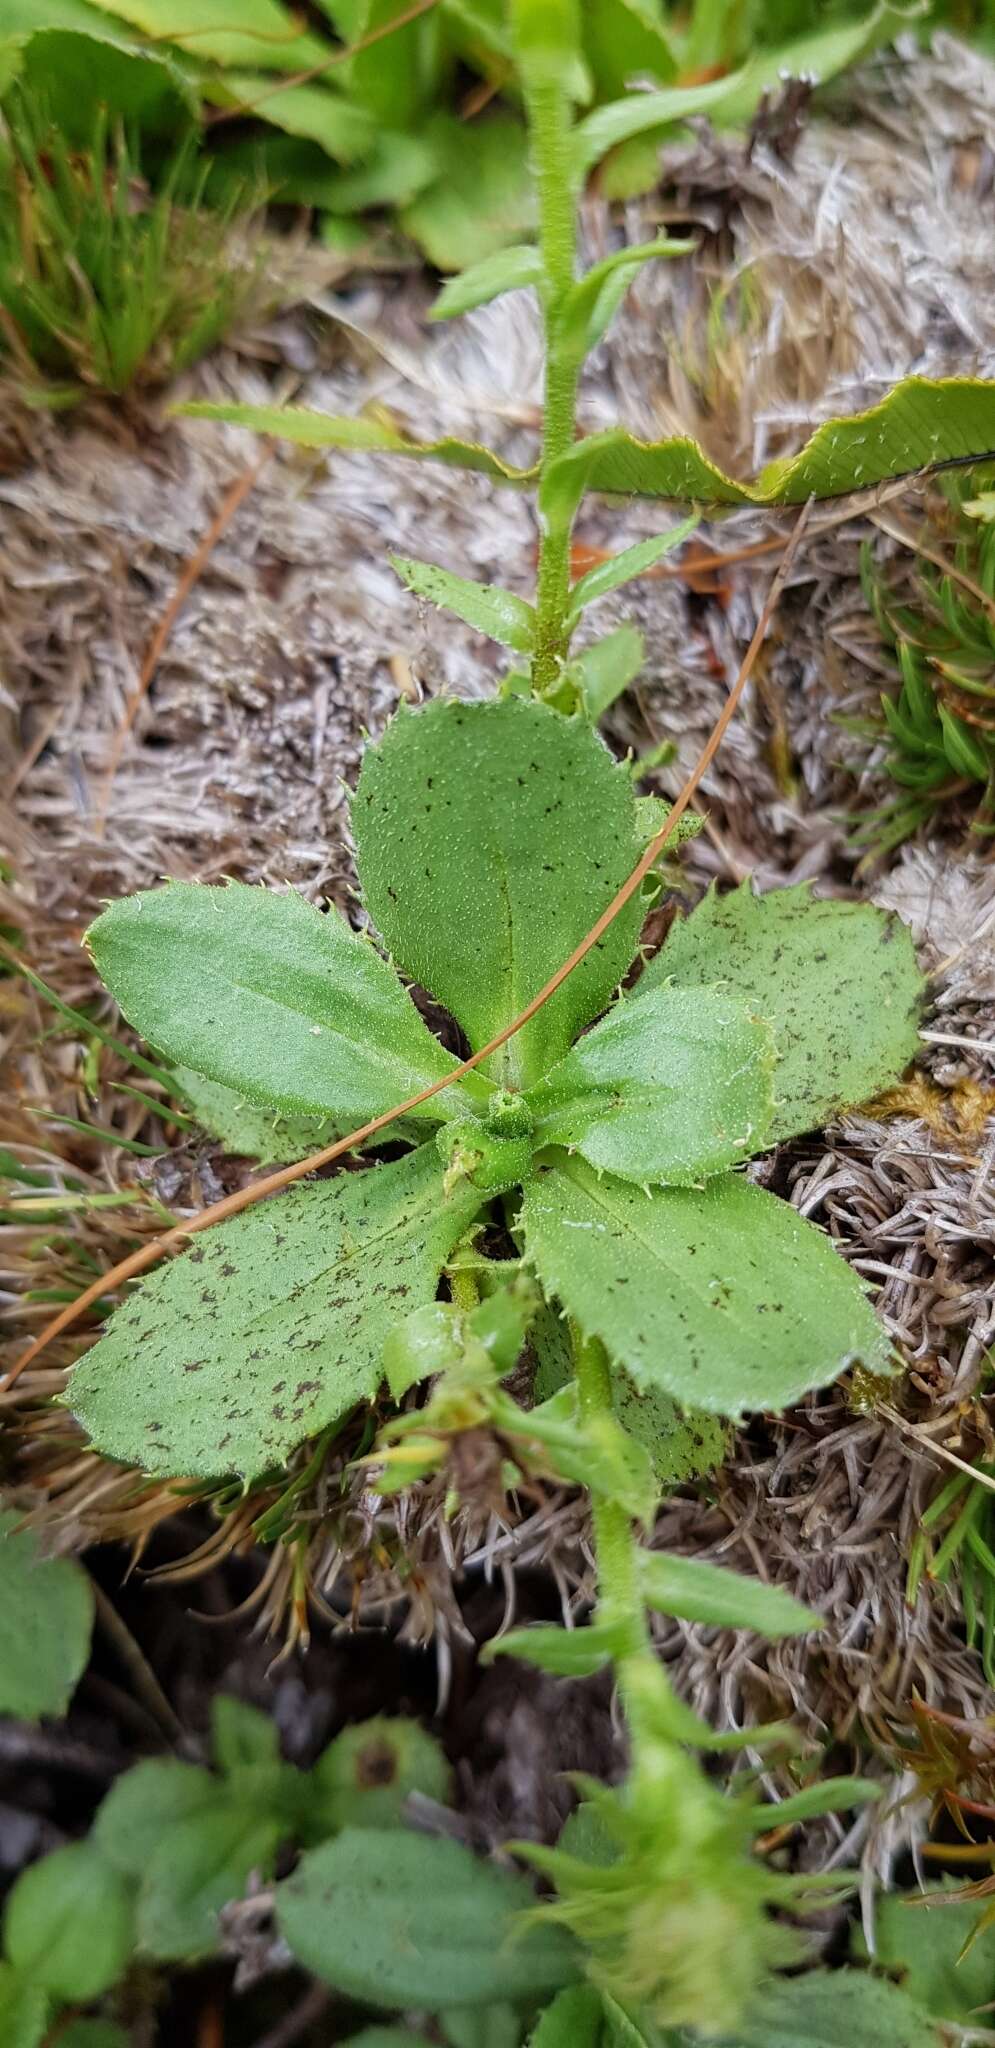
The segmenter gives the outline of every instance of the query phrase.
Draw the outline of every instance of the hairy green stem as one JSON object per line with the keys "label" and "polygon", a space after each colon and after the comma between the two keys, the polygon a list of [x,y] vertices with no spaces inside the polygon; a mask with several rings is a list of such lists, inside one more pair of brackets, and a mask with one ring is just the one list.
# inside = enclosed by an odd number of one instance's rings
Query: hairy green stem
{"label": "hairy green stem", "polygon": [[[541,473],[544,477],[551,462],[570,448],[574,438],[578,361],[558,347],[557,318],[562,302],[574,283],[576,246],[573,178],[570,159],[571,125],[569,101],[560,83],[533,83],[526,96],[539,209],[539,242],[546,278],[543,294],[546,368]],[[541,526],[536,601],[537,626],[532,668],[533,686],[537,693],[554,686],[567,650],[566,618],[570,584],[570,522],[557,529]]]}
{"label": "hairy green stem", "polygon": [[[632,1523],[623,1507],[597,1492],[591,1496],[598,1575],[598,1619],[619,1628],[623,1646],[618,1662],[619,1685],[624,1699],[626,1691],[626,1667],[630,1659],[653,1655],[639,1583],[638,1547]],[[612,1413],[612,1388],[609,1361],[603,1344],[598,1339],[584,1339],[575,1325],[571,1324],[575,1374],[582,1418],[587,1422]]]}

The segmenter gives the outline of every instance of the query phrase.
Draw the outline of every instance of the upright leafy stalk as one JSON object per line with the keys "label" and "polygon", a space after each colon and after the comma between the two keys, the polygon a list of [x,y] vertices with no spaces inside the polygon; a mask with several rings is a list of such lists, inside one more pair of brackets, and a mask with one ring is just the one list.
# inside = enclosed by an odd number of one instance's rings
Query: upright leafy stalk
{"label": "upright leafy stalk", "polygon": [[[571,123],[569,99],[560,75],[545,79],[525,73],[525,94],[539,207],[540,250],[545,277],[541,293],[545,342],[545,373],[542,471],[569,449],[574,439],[576,392],[580,364],[575,352],[564,347],[559,332],[559,313],[574,281],[575,261],[574,181],[571,170]],[[566,616],[569,597],[569,520],[549,521],[541,514],[535,633],[532,673],[537,694],[554,685],[567,648]]]}

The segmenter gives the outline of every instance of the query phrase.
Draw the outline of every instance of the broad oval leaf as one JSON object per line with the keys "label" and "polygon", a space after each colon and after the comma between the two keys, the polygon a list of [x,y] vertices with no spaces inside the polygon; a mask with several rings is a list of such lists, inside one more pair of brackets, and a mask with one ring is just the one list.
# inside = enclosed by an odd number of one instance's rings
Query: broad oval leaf
{"label": "broad oval leaf", "polygon": [[[367,748],[351,812],[359,872],[367,909],[401,968],[454,1012],[476,1050],[518,1014],[567,958],[632,870],[639,852],[632,783],[583,718],[568,718],[534,701],[511,698],[482,704],[440,699],[418,711],[400,710],[378,745]],[[633,956],[643,910],[633,898],[562,987],[495,1057],[491,1068],[506,1086],[528,1086],[565,1052],[577,1032],[606,1006]]]}
{"label": "broad oval leaf", "polygon": [[935,2022],[902,1988],[866,1972],[848,1968],[832,1970],[819,1969],[793,1979],[774,1979],[758,2001],[746,2024],[735,2037],[716,2044],[716,2048],[800,2048],[898,2048],[939,2048],[940,2037]]}
{"label": "broad oval leaf", "polygon": [[280,1823],[268,1814],[256,1812],[252,1799],[233,1799],[223,1786],[217,1785],[213,1804],[166,1827],[143,1872],[137,1912],[137,1932],[140,1948],[158,1960],[193,1960],[210,1954],[218,1944],[218,1915],[222,1908],[241,1897],[250,1876],[257,1874],[265,1880],[272,1874],[282,1831]]}
{"label": "broad oval leaf", "polygon": [[608,558],[579,579],[571,590],[568,626],[574,626],[587,606],[633,579],[643,575],[661,559],[678,547],[698,528],[699,521],[696,515],[692,515],[664,534],[637,543]]}
{"label": "broad oval leaf", "polygon": [[190,402],[172,408],[178,416],[226,422],[310,448],[344,448],[357,453],[382,453],[432,461],[485,474],[498,482],[525,484],[538,473],[536,467],[524,469],[507,464],[492,451],[480,445],[449,437],[428,443],[414,441],[386,419],[361,416],[336,416],[301,407],[236,403]]}
{"label": "broad oval leaf", "polygon": [[687,500],[703,505],[802,504],[810,497],[831,498],[948,461],[990,456],[995,449],[995,382],[969,378],[936,380],[910,376],[870,410],[822,424],[798,454],[769,464],[754,482],[740,482],[723,473],[691,438],[677,437],[659,442],[642,442],[620,427],[586,437],[550,465],[540,491],[541,508],[549,522],[558,526],[571,516],[586,490]]}
{"label": "broad oval leaf", "polygon": [[6,1956],[15,1968],[60,2000],[87,2005],[118,1981],[130,1956],[134,1937],[134,1913],[131,1888],[91,1841],[83,1840],[54,1851],[23,1870],[8,1897],[4,1910],[3,1931]]}
{"label": "broad oval leaf", "polygon": [[733,1173],[712,1179],[702,1190],[665,1188],[647,1195],[628,1183],[596,1173],[578,1159],[541,1168],[526,1189],[522,1214],[527,1252],[548,1292],[557,1294],[587,1336],[598,1336],[640,1386],[663,1388],[683,1404],[737,1419],[752,1410],[786,1407],[808,1390],[827,1383],[857,1359],[874,1371],[887,1371],[890,1346],[857,1281],[824,1235],[778,1199]]}
{"label": "broad oval leaf", "polygon": [[392,555],[388,558],[400,579],[415,595],[443,609],[450,610],[476,630],[519,652],[529,652],[533,643],[535,619],[533,608],[522,598],[497,586],[481,584],[460,577],[437,565]]}
{"label": "broad oval leaf", "polygon": [[[440,1078],[456,1064],[429,1031],[388,963],[332,909],[323,915],[297,895],[232,883],[220,887],[174,882],[113,904],[90,928],[86,940],[98,970],[130,1023],[167,1056],[269,1108],[295,1115],[331,1115],[348,1131]],[[433,1123],[447,1120],[466,1093],[459,1089],[434,1097],[416,1113]]]}
{"label": "broad oval leaf", "polygon": [[430,309],[429,319],[436,322],[463,315],[511,291],[541,286],[545,274],[540,253],[534,245],[522,244],[494,252],[447,281]]}
{"label": "broad oval leaf", "polygon": [[525,1916],[535,1904],[535,1895],[522,1878],[485,1862],[457,1843],[404,1830],[349,1829],[304,1857],[294,1874],[276,1889],[279,1930],[302,1965],[346,1996],[390,2009],[426,2007],[435,2010],[541,1998],[578,1976],[579,1950],[554,1928],[527,1926]]}
{"label": "broad oval leaf", "polygon": [[695,1185],[758,1152],[771,1142],[775,1045],[770,1026],[737,997],[704,988],[694,990],[658,988],[633,1002],[623,997],[593,1029],[584,1035],[528,1096],[537,1119],[535,1146],[555,1144],[579,1151],[592,1165],[641,1184]]}
{"label": "broad oval leaf", "polygon": [[95,1600],[90,1580],[84,1568],[71,1559],[44,1557],[35,1529],[20,1526],[21,1517],[13,1510],[0,1513],[0,1712],[26,1720],[63,1715],[88,1659]]}
{"label": "broad oval leaf", "polygon": [[780,1588],[705,1561],[656,1551],[645,1551],[640,1554],[640,1585],[646,1605],[677,1618],[722,1628],[749,1629],[772,1638],[803,1634],[823,1627],[822,1618]]}
{"label": "broad oval leaf", "polygon": [[685,988],[716,983],[760,1012],[771,1024],[777,1055],[773,1081],[775,1104],[770,1139],[780,1139],[819,1127],[840,1110],[861,1103],[895,1081],[919,1048],[918,1027],[924,988],[908,930],[895,915],[866,904],[814,898],[804,883],[757,897],[747,881],[723,897],[712,888],[689,917],[674,924],[664,946],[637,984],[649,1002],[666,982]]}
{"label": "broad oval leaf", "polygon": [[377,1829],[396,1828],[403,1822],[406,1801],[413,1792],[444,1805],[451,1791],[451,1773],[440,1744],[415,1720],[381,1715],[343,1729],[324,1750],[310,1774],[310,1794],[314,1809],[314,1825],[311,1839],[319,1840],[348,1826]]}
{"label": "broad oval leaf", "polygon": [[374,1394],[382,1378],[384,1342],[395,1321],[434,1296],[441,1265],[476,1213],[481,1198],[464,1184],[446,1196],[434,1144],[386,1165],[294,1187],[274,1202],[260,1203],[199,1238],[184,1255],[152,1274],[112,1318],[107,1333],[73,1371],[65,1401],[101,1451],[150,1473],[171,1477],[238,1473],[250,1479],[283,1462],[297,1446]]}
{"label": "broad oval leaf", "polygon": [[[334,1118],[288,1118],[277,1111],[248,1101],[243,1093],[212,1080],[190,1068],[177,1065],[171,1075],[179,1099],[205,1131],[217,1138],[228,1152],[274,1166],[303,1158],[331,1143],[336,1137],[348,1135],[350,1125]],[[398,1135],[397,1124],[391,1130]]]}
{"label": "broad oval leaf", "polygon": [[184,1820],[215,1810],[220,1790],[217,1779],[200,1767],[173,1758],[144,1759],[120,1775],[102,1802],[94,1822],[93,1838],[106,1860],[125,1876],[141,1878],[166,1830]]}
{"label": "broad oval leaf", "polygon": [[[953,1890],[942,1888],[933,1893],[933,1904],[919,1892],[878,1896],[874,1908],[874,1958],[878,1966],[900,1975],[905,1992],[937,2019],[957,2028],[968,2028],[982,2021],[983,2010],[992,1996],[994,1976],[991,1939],[977,1938],[983,1900],[954,1896]],[[861,1931],[855,1927],[851,1936],[854,1955],[866,1960],[866,1947]]]}
{"label": "broad oval leaf", "polygon": [[399,223],[440,271],[461,271],[506,244],[519,243],[536,225],[535,192],[529,170],[526,133],[522,122],[509,111],[489,111],[484,117],[470,122],[440,111],[423,123],[419,134],[430,143],[439,169],[436,177],[400,214]]}

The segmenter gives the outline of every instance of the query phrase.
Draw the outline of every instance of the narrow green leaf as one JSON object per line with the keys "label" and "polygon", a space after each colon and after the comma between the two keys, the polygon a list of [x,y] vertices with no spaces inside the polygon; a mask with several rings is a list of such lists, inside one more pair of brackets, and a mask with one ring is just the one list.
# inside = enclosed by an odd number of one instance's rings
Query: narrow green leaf
{"label": "narrow green leaf", "polygon": [[782,1800],[756,1807],[754,1814],[754,1832],[763,1833],[770,1829],[794,1825],[827,1814],[853,1810],[856,1806],[880,1800],[884,1789],[881,1784],[855,1777],[837,1777],[819,1780]]}
{"label": "narrow green leaf", "polygon": [[619,250],[590,268],[564,296],[557,313],[554,347],[556,355],[581,362],[594,349],[605,334],[640,269],[651,260],[675,257],[690,253],[696,245],[692,240],[660,237],[653,241]]}
{"label": "narrow green leaf", "polygon": [[177,416],[226,422],[310,448],[344,448],[361,453],[382,453],[432,461],[485,474],[496,481],[515,484],[527,483],[536,473],[535,467],[523,470],[507,464],[493,452],[479,445],[448,437],[428,443],[414,441],[387,421],[364,416],[348,417],[325,414],[302,407],[224,403],[190,402],[173,408]]}
{"label": "narrow green leaf", "polygon": [[642,575],[668,553],[680,546],[698,528],[699,520],[693,514],[665,534],[633,545],[588,572],[572,587],[568,624],[572,629],[586,607],[611,591]]}
{"label": "narrow green leaf", "polygon": [[530,1093],[529,1100],[537,1118],[536,1147],[556,1143],[577,1150],[594,1166],[635,1182],[691,1186],[751,1156],[770,1142],[773,1118],[772,1076],[775,1068],[775,1042],[769,1026],[738,997],[703,988],[693,990],[658,988],[632,1002],[623,996]]}
{"label": "narrow green leaf", "polygon": [[91,1842],[83,1840],[56,1850],[23,1870],[6,1900],[3,1924],[5,1953],[13,1967],[55,1998],[85,2005],[117,1983],[130,1957],[135,1932],[131,1888]]}
{"label": "narrow green leaf", "polygon": [[632,93],[598,107],[576,126],[573,139],[575,175],[582,180],[606,154],[628,140],[649,130],[664,129],[702,114],[713,114],[723,101],[730,98],[744,75],[742,71],[701,85],[667,87],[656,93]]}
{"label": "narrow green leaf", "polygon": [[526,1926],[523,1917],[535,1904],[534,1893],[521,1877],[478,1859],[458,1843],[403,1831],[350,1828],[306,1857],[277,1891],[277,1922],[293,1953],[305,1968],[346,1996],[393,2010],[424,2006],[434,2010],[541,1998],[577,1976],[579,1950],[555,1928]]}
{"label": "narrow green leaf", "polygon": [[[92,924],[86,938],[96,966],[131,1024],[170,1058],[244,1094],[250,1101],[294,1115],[330,1115],[349,1131],[441,1077],[456,1064],[427,1029],[389,964],[332,909],[323,915],[293,892],[283,894],[234,882],[222,887],[175,882],[115,903]],[[427,1122],[443,1122],[467,1097],[459,1087],[427,1102],[420,1113]]]}
{"label": "narrow green leaf", "polygon": [[249,1479],[284,1463],[294,1449],[377,1391],[387,1333],[405,1312],[434,1297],[441,1264],[475,1215],[481,1197],[464,1184],[445,1197],[434,1144],[386,1165],[292,1188],[275,1203],[259,1204],[204,1235],[181,1257],[152,1274],[112,1318],[106,1335],[75,1368],[65,1400],[97,1446],[110,1456],[162,1476],[242,1474]]}
{"label": "narrow green leaf", "polygon": [[713,117],[717,126],[727,128],[743,125],[751,119],[765,90],[778,88],[786,78],[810,80],[820,86],[921,22],[925,10],[920,3],[894,7],[885,0],[859,19],[838,21],[755,54],[721,100]]}
{"label": "narrow green leaf", "polygon": [[265,1881],[273,1874],[281,1830],[278,1820],[254,1811],[252,1801],[234,1800],[224,1787],[217,1786],[212,1806],[168,1826],[152,1853],[143,1875],[137,1910],[137,1931],[140,1948],[150,1957],[164,1961],[196,1960],[215,1951],[218,1939],[218,1915],[222,1908],[241,1897],[250,1877],[256,1874]]}
{"label": "narrow green leaf", "polygon": [[661,0],[585,0],[582,18],[583,49],[594,80],[597,100],[606,101],[625,95],[632,79],[651,78],[664,85],[672,82],[680,69],[665,25]]}
{"label": "narrow green leaf", "polygon": [[736,1419],[754,1409],[787,1407],[806,1391],[829,1382],[855,1360],[878,1372],[887,1369],[890,1348],[857,1280],[822,1233],[782,1202],[734,1174],[717,1177],[700,1190],[658,1189],[648,1196],[623,1181],[599,1176],[579,1160],[541,1168],[525,1192],[523,1212],[527,1251],[546,1289],[560,1298],[588,1336],[598,1336],[640,1386],[661,1387],[684,1404]]}
{"label": "narrow green leaf", "polygon": [[991,456],[995,450],[995,381],[910,377],[898,385],[883,401],[865,412],[822,424],[797,455],[780,459],[765,468],[755,482],[740,483],[719,470],[690,438],[678,437],[655,443],[642,442],[620,427],[586,437],[550,465],[540,493],[542,511],[551,524],[560,525],[572,516],[582,494],[591,490],[689,500],[701,504],[802,504],[810,497],[831,498],[948,461]]}
{"label": "narrow green leaf", "polygon": [[167,1829],[215,1808],[219,1797],[218,1782],[205,1770],[177,1759],[145,1759],[118,1777],[98,1809],[92,1837],[106,1859],[124,1876],[141,1878]]}
{"label": "narrow green leaf", "polygon": [[413,1792],[444,1805],[450,1796],[451,1774],[440,1744],[415,1721],[399,1717],[377,1716],[344,1729],[324,1750],[309,1777],[314,1800],[315,1840],[348,1827],[395,1829],[403,1822],[406,1802]]}
{"label": "narrow green leaf", "polygon": [[[401,709],[377,746],[367,747],[351,814],[360,878],[367,909],[401,968],[452,1010],[477,1049],[519,1013],[569,955],[631,871],[638,851],[632,782],[583,719],[565,717],[543,704],[511,697],[481,704],[440,699],[417,711]],[[529,1085],[564,1052],[578,1031],[605,1007],[632,958],[643,911],[632,900],[558,992],[489,1064],[506,1086]]]}
{"label": "narrow green leaf", "polygon": [[809,1633],[824,1626],[821,1618],[782,1589],[700,1560],[647,1550],[640,1553],[640,1575],[642,1594],[648,1606],[681,1619],[723,1628],[748,1629],[772,1638]]}
{"label": "narrow green leaf", "polygon": [[0,1712],[25,1720],[64,1715],[75,1687],[87,1664],[94,1611],[93,1589],[85,1569],[70,1559],[44,1557],[36,1530],[20,1526],[21,1516],[14,1510],[0,1512]]}
{"label": "narrow green leaf", "polygon": [[466,580],[439,566],[390,554],[391,564],[401,581],[415,594],[439,607],[453,612],[476,630],[520,652],[529,652],[533,643],[535,615],[532,607],[520,597],[499,587]]}
{"label": "narrow green leaf", "polygon": [[528,1412],[524,1420],[516,1413],[510,1397],[500,1393],[492,1397],[494,1421],[511,1435],[531,1437],[546,1449],[555,1472],[624,1508],[632,1518],[649,1524],[659,1496],[650,1454],[643,1443],[631,1437],[615,1415],[580,1416],[576,1385],[570,1379],[557,1393]]}
{"label": "narrow green leaf", "polygon": [[642,635],[630,625],[625,624],[575,654],[567,666],[567,676],[579,683],[587,717],[595,725],[639,673],[645,660],[645,646]]}
{"label": "narrow green leaf", "polygon": [[773,1080],[775,1107],[771,1137],[779,1139],[820,1127],[840,1109],[858,1104],[895,1082],[918,1048],[918,1025],[924,989],[908,931],[896,917],[867,904],[815,898],[805,883],[756,897],[748,881],[721,898],[713,888],[688,919],[676,922],[660,954],[651,962],[638,986],[647,994],[669,983],[688,989],[716,983],[766,1017],[773,1031],[777,1057]]}
{"label": "narrow green leaf", "polygon": [[618,1625],[592,1623],[582,1627],[570,1629],[554,1626],[534,1625],[512,1630],[488,1642],[481,1653],[481,1663],[489,1663],[499,1656],[510,1656],[529,1663],[550,1674],[575,1678],[590,1676],[609,1666],[625,1649],[625,1635]]}
{"label": "narrow green leaf", "polygon": [[459,316],[487,303],[508,292],[542,285],[544,273],[541,256],[535,246],[525,244],[500,250],[474,264],[447,281],[432,306],[429,317],[436,322]]}

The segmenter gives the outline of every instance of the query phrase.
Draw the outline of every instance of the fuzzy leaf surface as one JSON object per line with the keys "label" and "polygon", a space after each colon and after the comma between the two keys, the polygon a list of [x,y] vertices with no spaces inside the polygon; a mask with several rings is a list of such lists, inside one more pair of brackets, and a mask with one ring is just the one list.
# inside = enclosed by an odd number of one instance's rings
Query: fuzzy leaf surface
{"label": "fuzzy leaf surface", "polygon": [[695,246],[692,241],[661,237],[652,242],[619,250],[592,267],[571,288],[562,301],[557,317],[555,347],[558,357],[582,362],[605,335],[640,269],[650,261],[688,254]]}
{"label": "fuzzy leaf surface", "polygon": [[[86,939],[101,976],[136,1029],[168,1056],[258,1103],[294,1115],[331,1115],[348,1131],[445,1074],[455,1063],[429,1032],[390,966],[332,910],[322,915],[300,897],[234,883],[221,887],[175,882],[115,903],[92,924]],[[440,1094],[422,1107],[426,1121],[446,1121],[463,1090],[446,1107]]]}
{"label": "fuzzy leaf surface", "polygon": [[716,2048],[809,2048],[894,2048],[939,2048],[940,2035],[932,2019],[903,1989],[885,1980],[854,1969],[826,1970],[820,1969],[790,1980],[775,1980],[754,2009],[747,2024],[734,2038],[724,2039]]}
{"label": "fuzzy leaf surface", "polygon": [[545,276],[541,257],[535,245],[524,244],[497,251],[447,281],[432,306],[429,317],[436,322],[463,315],[510,291],[540,286]]}
{"label": "fuzzy leaf surface", "polygon": [[437,565],[392,555],[388,557],[400,580],[417,596],[454,613],[476,630],[517,651],[528,652],[533,644],[535,616],[532,607],[517,595],[501,588],[464,579]]}
{"label": "fuzzy leaf surface", "polygon": [[83,1566],[68,1558],[45,1558],[35,1529],[23,1526],[16,1510],[0,1512],[0,1712],[26,1720],[63,1715],[88,1659],[95,1601],[90,1580]]}
{"label": "fuzzy leaf surface", "polygon": [[337,416],[295,406],[273,406],[237,403],[189,402],[174,408],[179,416],[226,422],[310,448],[343,448],[356,453],[388,454],[433,461],[487,475],[496,481],[516,484],[528,482],[536,473],[535,468],[523,469],[505,463],[490,449],[449,436],[430,443],[414,441],[387,420],[363,416]]}
{"label": "fuzzy leaf surface", "polygon": [[643,1551],[640,1556],[640,1575],[643,1598],[650,1607],[681,1619],[723,1628],[750,1629],[771,1638],[803,1634],[822,1627],[822,1619],[782,1589],[702,1560],[673,1555],[660,1551]]}
{"label": "fuzzy leaf surface", "polygon": [[76,1367],[65,1399],[92,1439],[106,1454],[163,1477],[240,1473],[249,1479],[284,1463],[294,1448],[374,1394],[382,1378],[384,1340],[396,1321],[434,1296],[442,1263],[475,1214],[482,1198],[465,1184],[446,1197],[434,1144],[384,1166],[291,1188],[274,1203],[260,1203],[199,1238],[183,1256],[154,1272],[112,1318],[107,1333]]}
{"label": "fuzzy leaf surface", "polygon": [[918,1049],[918,1025],[924,986],[908,930],[897,917],[867,904],[814,898],[804,883],[755,897],[748,881],[721,898],[713,888],[688,918],[675,923],[660,954],[651,962],[639,984],[648,999],[669,980],[685,988],[716,983],[757,1010],[770,1022],[778,1055],[773,1084],[775,1101],[771,1140],[820,1127],[842,1108],[856,1106],[896,1080]]}
{"label": "fuzzy leaf surface", "polygon": [[[367,748],[351,813],[365,905],[399,966],[454,1012],[476,1050],[514,1018],[567,958],[631,871],[638,854],[635,802],[630,779],[582,718],[568,718],[536,702],[512,697],[481,704],[439,699],[419,711],[400,710],[378,745]],[[606,1006],[633,956],[643,911],[631,900],[599,942],[536,1016],[494,1058],[495,1073],[508,1085],[528,1086],[566,1051],[576,1033]]]}
{"label": "fuzzy leaf surface", "polygon": [[642,575],[666,555],[681,545],[696,529],[700,521],[692,515],[666,533],[632,545],[598,565],[580,578],[571,591],[567,625],[575,624],[586,607],[600,598],[631,580]]}
{"label": "fuzzy leaf surface", "polygon": [[300,1159],[331,1143],[338,1136],[347,1135],[349,1126],[333,1118],[289,1118],[272,1109],[248,1101],[243,1093],[211,1080],[190,1068],[179,1066],[172,1070],[185,1107],[208,1133],[219,1139],[228,1152],[268,1164],[277,1165]]}
{"label": "fuzzy leaf surface", "polygon": [[753,1410],[786,1407],[810,1389],[828,1383],[855,1358],[874,1370],[886,1370],[890,1346],[859,1285],[825,1236],[784,1203],[735,1175],[718,1176],[701,1189],[658,1188],[649,1195],[622,1180],[598,1176],[584,1162],[566,1161],[541,1168],[526,1189],[522,1214],[527,1250],[547,1292],[557,1295],[588,1336],[598,1336],[641,1387],[661,1387],[681,1403],[735,1419]]}
{"label": "fuzzy leaf surface", "polygon": [[659,442],[642,442],[623,429],[610,429],[582,440],[551,464],[540,495],[546,518],[557,525],[570,516],[586,490],[692,501],[698,504],[802,504],[810,497],[831,498],[953,459],[985,457],[995,451],[995,382],[969,378],[934,380],[910,376],[870,410],[822,424],[798,454],[771,462],[754,482],[740,482],[722,472],[692,440],[681,436]]}
{"label": "fuzzy leaf surface", "polygon": [[536,1145],[555,1144],[578,1150],[592,1165],[633,1182],[690,1186],[741,1162],[771,1142],[775,1045],[770,1027],[738,998],[703,987],[693,990],[659,988],[636,1000],[620,999],[599,1023],[582,1037],[528,1096],[537,1119]]}
{"label": "fuzzy leaf surface", "polygon": [[454,1841],[421,1836],[408,1830],[348,1829],[309,1854],[277,1891],[278,1926],[299,1961],[323,1981],[349,1997],[390,2009],[468,2007],[498,2001],[539,1999],[578,1975],[576,1946],[552,1927],[523,1927],[520,1916],[535,1906],[535,1894],[520,1876],[487,1863]]}
{"label": "fuzzy leaf surface", "polygon": [[578,652],[567,665],[567,674],[579,682],[587,715],[594,725],[599,720],[639,673],[645,660],[645,646],[642,635],[630,625],[624,624]]}
{"label": "fuzzy leaf surface", "polygon": [[158,1960],[191,1960],[210,1954],[218,1942],[217,1916],[224,1906],[241,1897],[250,1875],[257,1872],[264,1880],[272,1874],[281,1834],[280,1823],[268,1814],[255,1812],[251,1800],[234,1802],[223,1786],[216,1786],[213,1805],[168,1827],[153,1851],[143,1875],[138,1904],[137,1929],[140,1948]]}

